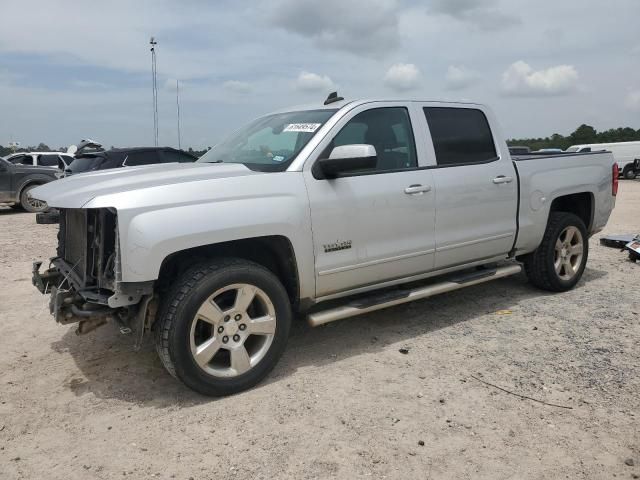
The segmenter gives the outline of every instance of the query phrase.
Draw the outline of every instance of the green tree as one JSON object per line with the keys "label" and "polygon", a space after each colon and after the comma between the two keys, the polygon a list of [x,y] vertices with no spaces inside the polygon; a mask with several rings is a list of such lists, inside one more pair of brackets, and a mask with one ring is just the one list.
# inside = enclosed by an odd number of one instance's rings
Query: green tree
{"label": "green tree", "polygon": [[597,143],[597,131],[591,126],[585,124],[581,124],[569,137],[572,144],[580,144]]}

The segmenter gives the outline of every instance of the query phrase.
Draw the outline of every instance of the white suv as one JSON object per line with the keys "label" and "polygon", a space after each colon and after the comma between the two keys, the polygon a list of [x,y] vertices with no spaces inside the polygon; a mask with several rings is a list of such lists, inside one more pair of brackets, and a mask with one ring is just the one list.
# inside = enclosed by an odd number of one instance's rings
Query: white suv
{"label": "white suv", "polygon": [[73,156],[67,153],[61,152],[21,152],[9,156],[5,159],[14,164],[55,168],[63,170],[74,160]]}

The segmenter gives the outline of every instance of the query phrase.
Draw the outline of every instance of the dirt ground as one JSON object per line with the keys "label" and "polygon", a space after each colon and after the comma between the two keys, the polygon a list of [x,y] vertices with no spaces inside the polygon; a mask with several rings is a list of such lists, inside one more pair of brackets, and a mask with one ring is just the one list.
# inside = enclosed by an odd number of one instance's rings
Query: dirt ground
{"label": "dirt ground", "polygon": [[[599,246],[599,235],[592,239],[590,257],[584,278],[572,292],[552,295],[532,288],[523,277],[506,279],[313,329],[301,321],[295,325],[284,357],[269,378],[253,390],[229,398],[207,399],[187,390],[164,371],[150,341],[138,354],[132,351],[133,340],[110,325],[85,336],[75,336],[74,326],[58,326],[48,314],[47,299],[30,286],[31,261],[54,254],[56,227],[35,225],[35,216],[0,207],[0,479],[211,478],[382,478],[521,479],[640,478],[640,266],[627,261],[626,254]],[[617,206],[604,233],[640,232],[640,181],[621,183]],[[522,395],[569,408],[550,406],[517,397],[482,383],[479,379]]]}

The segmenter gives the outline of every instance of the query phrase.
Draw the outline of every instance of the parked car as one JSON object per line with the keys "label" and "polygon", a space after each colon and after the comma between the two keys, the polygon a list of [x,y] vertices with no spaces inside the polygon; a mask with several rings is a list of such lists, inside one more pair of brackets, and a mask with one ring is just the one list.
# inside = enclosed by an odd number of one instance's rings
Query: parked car
{"label": "parked car", "polygon": [[65,176],[93,171],[109,169],[130,166],[137,166],[164,163],[191,163],[196,161],[198,158],[184,151],[168,147],[139,147],[135,148],[117,148],[105,151],[87,152],[79,152],[74,160],[65,170]]}
{"label": "parked car", "polygon": [[514,156],[517,155],[527,155],[531,153],[531,151],[529,147],[525,146],[509,146],[508,149],[510,154]]}
{"label": "parked car", "polygon": [[636,178],[636,176],[640,175],[640,171],[636,165],[635,161],[640,159],[640,141],[633,141],[629,142],[620,142],[595,144],[575,145],[571,146],[565,151],[573,153],[581,153],[595,151],[610,151],[618,164],[621,175],[626,179],[631,180]]}
{"label": "parked car", "polygon": [[81,334],[112,320],[126,333],[136,331],[137,343],[145,331],[155,331],[157,351],[167,371],[198,392],[210,395],[230,394],[252,387],[268,374],[284,350],[294,312],[305,316],[313,326],[520,273],[523,267],[533,285],[556,293],[572,289],[582,276],[589,251],[589,238],[604,227],[614,206],[618,180],[617,167],[610,153],[544,155],[513,161],[491,110],[479,104],[408,101],[343,101],[334,97],[319,105],[282,111],[257,119],[205,153],[196,163],[152,166],[142,169],[86,173],[37,188],[35,196],[61,210],[59,245],[49,269],[40,273],[40,263],[34,263],[33,281],[40,291],[51,295],[51,313],[60,324],[76,323]]}
{"label": "parked car", "polygon": [[16,153],[11,155],[6,158],[10,163],[17,164],[54,168],[63,170],[74,161],[74,157],[68,153],[58,152],[24,152],[22,153]]}
{"label": "parked car", "polygon": [[557,148],[542,148],[544,149],[540,149],[533,152],[532,153],[538,154],[542,153],[547,154],[555,154],[564,153],[563,149]]}
{"label": "parked car", "polygon": [[46,203],[31,197],[30,193],[32,189],[40,185],[56,180],[56,174],[59,170],[52,168],[47,168],[19,163],[15,164],[0,158],[0,203],[7,204],[15,208],[22,208],[29,212],[41,212],[47,209]]}

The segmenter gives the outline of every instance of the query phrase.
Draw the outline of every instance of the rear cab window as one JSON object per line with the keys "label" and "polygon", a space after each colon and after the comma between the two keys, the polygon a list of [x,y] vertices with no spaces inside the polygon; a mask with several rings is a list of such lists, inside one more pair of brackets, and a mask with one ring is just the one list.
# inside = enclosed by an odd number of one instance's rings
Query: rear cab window
{"label": "rear cab window", "polygon": [[424,107],[424,111],[431,135],[436,156],[437,166],[457,166],[469,164],[487,163],[498,159],[493,136],[487,119],[482,110],[471,108],[433,107]]}

